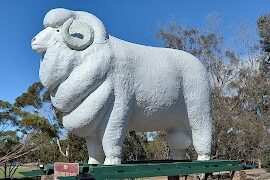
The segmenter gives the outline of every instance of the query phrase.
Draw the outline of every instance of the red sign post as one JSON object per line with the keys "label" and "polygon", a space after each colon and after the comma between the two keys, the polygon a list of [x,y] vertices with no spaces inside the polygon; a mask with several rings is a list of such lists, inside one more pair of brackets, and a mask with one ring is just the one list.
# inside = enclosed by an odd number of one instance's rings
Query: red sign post
{"label": "red sign post", "polygon": [[57,176],[77,176],[75,175],[79,174],[79,164],[77,163],[69,163],[55,162],[54,165],[54,175]]}

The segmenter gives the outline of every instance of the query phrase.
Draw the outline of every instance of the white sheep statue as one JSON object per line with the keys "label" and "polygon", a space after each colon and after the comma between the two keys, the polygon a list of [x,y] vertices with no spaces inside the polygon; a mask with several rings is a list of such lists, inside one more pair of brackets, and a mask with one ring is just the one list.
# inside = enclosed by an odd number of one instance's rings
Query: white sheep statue
{"label": "white sheep statue", "polygon": [[177,160],[185,158],[187,148],[193,143],[195,149],[198,155],[198,160],[210,160],[212,128],[210,93],[210,86],[206,69],[199,60],[187,52],[173,49],[144,46],[127,42],[108,35],[102,22],[95,16],[89,13],[80,11],[73,11],[61,8],[57,8],[48,12],[43,20],[45,29],[38,33],[32,40],[32,49],[43,54],[40,64],[40,81],[50,91],[52,104],[60,111],[64,113],[63,124],[66,129],[86,139],[89,157],[89,164],[103,163],[108,165],[121,163],[122,145],[128,130],[145,132],[154,131],[163,131],[167,133],[168,143],[170,147],[170,157]]}

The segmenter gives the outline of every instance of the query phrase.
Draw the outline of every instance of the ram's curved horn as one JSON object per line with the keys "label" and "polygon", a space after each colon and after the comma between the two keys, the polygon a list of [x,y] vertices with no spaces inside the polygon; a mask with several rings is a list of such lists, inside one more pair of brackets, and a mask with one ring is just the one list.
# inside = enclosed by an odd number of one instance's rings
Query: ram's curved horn
{"label": "ram's curved horn", "polygon": [[[63,24],[62,36],[65,43],[72,49],[80,51],[85,49],[93,43],[94,37],[94,32],[91,26],[81,22],[77,20],[72,20],[74,19],[70,18]],[[80,34],[83,36],[81,37],[72,36],[70,33],[70,28],[72,24],[72,29],[73,29],[77,32],[74,32],[75,36],[76,34]]]}

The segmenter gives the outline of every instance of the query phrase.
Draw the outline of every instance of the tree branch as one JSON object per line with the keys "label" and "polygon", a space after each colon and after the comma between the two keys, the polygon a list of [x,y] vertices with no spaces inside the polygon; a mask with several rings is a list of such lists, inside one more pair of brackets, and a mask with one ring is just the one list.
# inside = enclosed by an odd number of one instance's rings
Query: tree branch
{"label": "tree branch", "polygon": [[59,141],[59,138],[56,139],[59,150],[62,155],[66,158],[68,157],[68,152],[69,146],[66,150],[66,154],[63,152]]}

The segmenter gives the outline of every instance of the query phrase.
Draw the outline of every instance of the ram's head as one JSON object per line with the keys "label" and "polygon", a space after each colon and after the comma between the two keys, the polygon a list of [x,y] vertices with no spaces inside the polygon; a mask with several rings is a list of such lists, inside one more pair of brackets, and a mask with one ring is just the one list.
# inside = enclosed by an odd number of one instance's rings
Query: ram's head
{"label": "ram's head", "polygon": [[48,12],[44,18],[43,25],[44,23],[44,29],[35,36],[32,40],[32,49],[36,51],[44,54],[40,64],[40,79],[42,84],[50,90],[53,95],[57,88],[64,80],[66,80],[74,68],[84,61],[88,55],[94,54],[93,51],[95,51],[94,44],[104,43],[104,39],[106,42],[106,32],[102,22],[98,18],[91,14],[79,11],[73,11],[61,8],[57,8]]}
{"label": "ram's head", "polygon": [[[105,28],[100,20],[92,14],[80,11],[74,11],[58,8],[48,12],[44,18],[44,29],[33,38],[32,45],[33,50],[44,53],[44,55],[41,60],[39,74],[41,83],[50,91],[52,101],[55,107],[64,112],[71,111],[71,102],[74,102],[74,98],[78,99],[82,94],[86,97],[84,90],[75,88],[88,87],[87,91],[88,93],[91,86],[95,87],[98,82],[98,77],[103,77],[102,73],[104,72],[104,66],[109,67],[106,62],[110,60],[110,53],[108,37]],[[77,89],[72,92],[71,88]],[[79,79],[80,84],[76,85]],[[82,82],[84,78],[87,82]]]}
{"label": "ram's head", "polygon": [[72,12],[68,10],[62,9],[57,9],[56,11],[51,11],[45,16],[44,21],[44,25],[45,29],[36,35],[32,40],[32,47],[34,51],[41,52],[46,52],[47,48],[53,45],[58,41],[63,41],[70,49],[77,50],[83,50],[87,48],[87,47],[91,45],[94,39],[94,33],[93,28],[89,25],[79,20],[74,20],[74,16]]}

